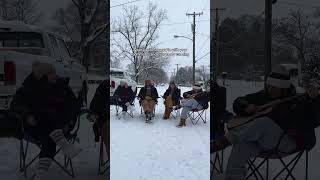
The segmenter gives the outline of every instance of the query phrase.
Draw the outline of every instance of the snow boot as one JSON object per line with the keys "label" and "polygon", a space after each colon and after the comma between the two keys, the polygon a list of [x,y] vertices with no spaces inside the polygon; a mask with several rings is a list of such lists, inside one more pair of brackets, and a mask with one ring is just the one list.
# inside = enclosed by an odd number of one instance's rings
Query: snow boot
{"label": "snow boot", "polygon": [[70,144],[65,137],[63,133],[62,129],[58,129],[53,131],[49,134],[49,135],[58,146],[60,146],[63,153],[66,157],[71,159],[78,155],[81,151],[81,149],[76,147],[74,144]]}
{"label": "snow boot", "polygon": [[45,157],[43,158],[39,158],[38,164],[35,167],[35,173],[31,179],[36,180],[47,179],[44,177],[48,171],[50,166],[51,166],[52,162],[52,159],[50,158]]}
{"label": "snow boot", "polygon": [[181,127],[186,126],[186,122],[185,124],[186,120],[185,119],[181,119],[179,124],[176,126],[179,128],[183,128]]}

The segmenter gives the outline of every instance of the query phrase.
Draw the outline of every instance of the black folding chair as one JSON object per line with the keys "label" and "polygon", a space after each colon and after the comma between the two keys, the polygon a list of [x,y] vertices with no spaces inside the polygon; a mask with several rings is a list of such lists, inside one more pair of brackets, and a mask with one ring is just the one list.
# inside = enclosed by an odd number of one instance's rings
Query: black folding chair
{"label": "black folding chair", "polygon": [[[116,116],[119,116],[120,115],[122,111],[120,111],[119,99],[119,97],[113,96],[112,98],[114,99],[112,100],[114,103],[116,110]],[[134,117],[132,109],[130,112],[130,110],[125,112],[132,118]],[[134,98],[130,103],[131,106],[134,106]]]}
{"label": "black folding chair", "polygon": [[206,123],[206,111],[209,107],[210,106],[206,106],[201,109],[199,109],[198,110],[199,104],[197,108],[196,106],[196,108],[191,110],[187,115],[187,116],[191,121],[193,125],[195,125],[201,120],[204,122],[202,123]]}
{"label": "black folding chair", "polygon": [[[24,173],[24,177],[27,178],[27,171],[30,166],[35,162],[35,160],[39,158],[40,154],[40,152],[28,162],[27,163],[27,159],[29,148],[29,143],[35,144],[41,150],[41,146],[40,142],[30,137],[30,135],[25,131],[24,126],[24,121],[19,115],[15,114],[13,115],[17,118],[19,118],[19,122],[20,130],[21,134],[19,138],[20,142],[20,173]],[[62,169],[65,173],[73,178],[75,177],[75,176],[72,159],[68,158],[64,156],[64,159],[63,164],[59,162],[54,158],[52,159],[54,163]],[[82,110],[81,111],[78,116],[73,129],[66,138],[68,142],[73,144],[78,141],[78,133],[80,126],[80,116],[85,113],[87,112]],[[58,148],[55,154],[56,156],[61,150],[61,148]]]}
{"label": "black folding chair", "polygon": [[[297,179],[293,176],[293,172],[296,166],[299,162],[304,152],[305,154],[305,180],[308,180],[308,150],[303,147],[297,147],[297,148],[294,152],[288,153],[282,152],[279,150],[279,146],[284,136],[284,134],[279,140],[277,145],[274,149],[264,152],[263,152],[259,155],[258,156],[248,160],[248,168],[249,172],[246,177],[246,180],[247,180],[251,177],[254,176],[256,180],[267,180],[271,179],[274,180],[278,179],[282,179],[284,178],[280,176],[286,173],[285,180],[289,179],[290,178],[293,180]],[[283,168],[279,169],[278,173],[272,177],[270,177],[269,170],[270,166],[269,165],[269,161],[271,160],[279,160],[283,167]],[[265,174],[263,175],[260,171],[262,166],[265,166]],[[292,156],[293,158],[289,160],[285,161],[286,160],[282,159],[289,156]],[[257,159],[262,159],[262,161],[256,164]],[[285,134],[288,132],[284,133]]]}

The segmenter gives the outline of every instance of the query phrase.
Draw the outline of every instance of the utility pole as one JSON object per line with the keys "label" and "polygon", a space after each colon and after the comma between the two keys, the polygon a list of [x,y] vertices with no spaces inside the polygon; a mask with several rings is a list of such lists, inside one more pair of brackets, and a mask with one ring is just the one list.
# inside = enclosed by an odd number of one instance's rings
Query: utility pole
{"label": "utility pole", "polygon": [[226,10],[226,8],[214,8],[213,11],[215,11],[215,24],[214,41],[214,50],[215,54],[214,69],[214,75],[213,77],[215,81],[217,80],[219,67],[219,23],[220,19],[219,16],[219,12],[222,11]]}
{"label": "utility pole", "polygon": [[193,34],[193,86],[195,83],[195,62],[196,64],[195,57],[195,37],[196,29],[195,31],[196,23],[195,17],[197,16],[199,16],[203,15],[203,12],[199,13],[195,13],[196,12],[189,14],[190,13],[186,13],[187,16],[193,16],[192,32]]}
{"label": "utility pole", "polygon": [[265,81],[271,70],[271,55],[272,51],[271,48],[272,36],[271,32],[272,20],[272,0],[265,0]]}
{"label": "utility pole", "polygon": [[[177,68],[176,72],[178,72],[176,74],[178,74],[179,64],[176,64]],[[178,76],[176,75],[176,84],[178,84]]]}

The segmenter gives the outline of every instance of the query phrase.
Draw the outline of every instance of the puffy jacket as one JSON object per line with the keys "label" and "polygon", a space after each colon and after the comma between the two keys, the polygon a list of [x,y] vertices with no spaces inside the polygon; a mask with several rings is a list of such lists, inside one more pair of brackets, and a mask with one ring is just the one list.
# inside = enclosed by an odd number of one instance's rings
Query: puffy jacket
{"label": "puffy jacket", "polygon": [[180,104],[180,100],[181,96],[180,98],[181,94],[181,90],[177,88],[176,87],[171,95],[171,93],[171,88],[168,88],[164,94],[163,97],[165,99],[168,97],[166,96],[172,95],[171,96],[173,101],[176,105],[179,104]]}

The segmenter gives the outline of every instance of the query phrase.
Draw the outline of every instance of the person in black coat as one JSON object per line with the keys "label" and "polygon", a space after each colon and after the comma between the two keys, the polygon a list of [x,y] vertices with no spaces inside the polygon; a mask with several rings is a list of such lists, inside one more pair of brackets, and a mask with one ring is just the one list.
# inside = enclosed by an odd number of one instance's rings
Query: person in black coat
{"label": "person in black coat", "polygon": [[165,101],[164,102],[165,106],[164,119],[169,119],[171,111],[172,111],[172,107],[175,106],[180,105],[181,91],[176,85],[174,81],[170,82],[168,89],[166,91],[163,96],[162,96]]}
{"label": "person in black coat", "polygon": [[152,114],[154,110],[156,103],[157,105],[158,94],[157,89],[152,85],[152,81],[150,80],[145,80],[145,86],[141,88],[138,95],[139,101],[139,102],[142,106],[145,114],[148,120],[149,119],[150,119],[153,114]]}
{"label": "person in black coat", "polygon": [[[180,128],[187,125],[184,123],[186,122],[187,116],[189,112],[190,111],[194,109],[200,110],[203,109],[207,109],[209,105],[208,104],[210,100],[210,92],[206,91],[198,90],[196,91],[192,90],[194,91],[193,94],[189,93],[184,93],[184,97],[188,97],[182,101],[180,106],[176,107],[178,108],[182,108],[181,116],[180,119],[180,123],[176,126]],[[200,87],[202,90],[201,86]],[[191,92],[190,90],[189,92]],[[195,93],[196,92],[198,93]]]}
{"label": "person in black coat", "polygon": [[212,81],[210,84],[212,90],[211,92],[213,101],[212,104],[213,112],[212,110],[213,123],[210,123],[210,130],[211,128],[210,135],[211,139],[213,139],[217,137],[225,135],[224,134],[224,125],[222,121],[223,114],[226,112],[226,88],[221,86],[216,82]]}
{"label": "person in black coat", "polygon": [[25,80],[14,96],[10,106],[10,110],[20,115],[24,122],[24,128],[29,137],[38,141],[41,145],[41,150],[39,158],[39,162],[36,171],[36,176],[40,176],[47,171],[56,152],[56,145],[60,146],[65,156],[72,158],[79,154],[81,150],[68,142],[65,137],[73,127],[77,117],[77,113],[80,111],[78,102],[73,92],[68,85],[68,80],[56,77],[55,70],[52,65],[41,63],[35,63],[33,66],[33,71]]}
{"label": "person in black coat", "polygon": [[107,136],[110,134],[110,130],[109,123],[110,125],[109,116],[110,109],[108,109],[108,100],[109,96],[110,88],[109,80],[104,80],[104,81],[100,83],[98,87],[90,104],[90,106],[89,111],[90,109],[89,120],[90,120],[94,122],[93,127],[92,126],[95,136],[95,141],[98,142],[100,141],[100,137],[102,137],[106,148],[108,158],[109,160],[110,154],[110,150],[109,152],[110,146],[110,138]]}
{"label": "person in black coat", "polygon": [[114,93],[114,96],[117,100],[117,104],[122,107],[123,115],[126,111],[127,112],[128,107],[131,105],[135,97],[135,95],[131,87],[132,86],[128,86],[127,82],[123,80],[119,82],[121,83],[120,84],[117,88]]}
{"label": "person in black coat", "polygon": [[[314,88],[307,88],[307,93],[302,96],[296,96],[295,88],[291,83],[289,73],[283,68],[279,67],[274,69],[272,73],[268,77],[266,81],[266,87],[264,90],[238,98],[234,101],[233,108],[235,113],[239,116],[249,116],[254,114],[260,110],[260,106],[267,104],[273,101],[285,98],[291,99],[273,106],[270,112],[260,116],[253,120],[239,127],[233,128],[225,135],[213,142],[211,145],[213,152],[223,149],[232,144],[233,145],[232,152],[229,158],[226,174],[226,178],[242,179],[246,171],[245,164],[248,158],[257,156],[261,152],[273,150],[279,142],[277,151],[288,153],[298,150],[310,150],[315,144],[316,140],[314,128],[319,125],[320,119],[320,114],[318,109],[320,106],[320,101],[319,90]],[[286,134],[288,130],[295,133]]]}

